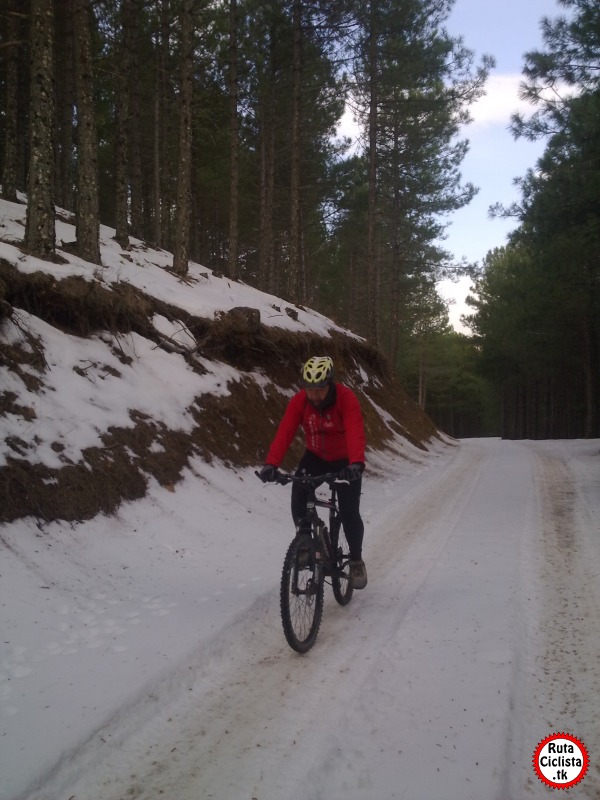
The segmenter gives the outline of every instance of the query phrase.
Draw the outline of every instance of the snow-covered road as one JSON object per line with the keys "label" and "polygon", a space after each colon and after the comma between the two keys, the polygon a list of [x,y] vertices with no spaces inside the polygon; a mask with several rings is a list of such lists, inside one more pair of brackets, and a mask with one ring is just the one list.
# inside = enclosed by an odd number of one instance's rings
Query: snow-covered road
{"label": "snow-covered road", "polygon": [[[600,442],[510,442],[491,440],[466,440],[421,463],[365,483],[363,508],[367,529],[365,553],[370,583],[346,608],[339,608],[328,590],[319,638],[311,653],[300,657],[287,647],[279,623],[278,578],[286,542],[277,531],[287,520],[287,498],[279,487],[261,487],[250,525],[252,548],[247,558],[218,569],[208,542],[194,565],[199,585],[186,587],[185,600],[171,603],[167,623],[183,633],[169,663],[121,698],[107,691],[109,716],[66,751],[39,779],[29,790],[15,760],[7,800],[122,800],[126,798],[188,800],[363,800],[531,800],[552,795],[532,770],[532,757],[538,741],[555,732],[569,732],[586,743],[591,765],[584,780],[561,796],[597,799],[600,792]],[[232,497],[242,508],[257,491],[249,476],[235,486],[223,478],[222,500],[211,494],[215,516],[234,515]],[[151,557],[145,563],[145,580],[182,580],[180,574]],[[234,553],[248,546],[248,523],[240,518],[226,546]],[[198,476],[178,491],[179,514],[197,498]],[[105,661],[99,647],[98,668],[113,670],[113,681],[120,681],[118,652]],[[133,575],[126,591],[134,608],[137,590],[147,595],[149,587]],[[190,645],[190,606],[201,614],[197,644]],[[14,529],[7,533],[11,556],[22,561]],[[155,499],[151,514],[164,522],[166,501]],[[144,626],[148,636],[168,637],[164,627]],[[179,535],[188,549],[194,547],[182,524]],[[119,525],[130,525],[129,512],[122,514]],[[73,665],[72,683],[83,680]],[[157,533],[149,550],[160,546]],[[217,589],[215,569],[223,578]]]}

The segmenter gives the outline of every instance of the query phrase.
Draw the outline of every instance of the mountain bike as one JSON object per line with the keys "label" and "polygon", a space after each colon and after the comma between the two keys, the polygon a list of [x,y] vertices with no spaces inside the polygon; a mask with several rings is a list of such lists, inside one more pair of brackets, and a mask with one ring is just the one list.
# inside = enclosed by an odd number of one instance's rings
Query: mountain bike
{"label": "mountain bike", "polygon": [[[283,628],[286,639],[291,648],[300,653],[306,653],[315,643],[321,622],[324,603],[324,584],[329,578],[336,601],[343,607],[352,599],[353,587],[351,579],[349,548],[341,524],[336,488],[337,472],[316,476],[293,475],[278,473],[277,482],[283,485],[294,482],[303,484],[308,491],[306,516],[298,523],[296,535],[289,546],[283,564],[280,591],[280,609]],[[316,496],[316,488],[326,481],[330,488],[330,499],[322,499]],[[329,510],[328,527],[318,513],[317,507]]]}

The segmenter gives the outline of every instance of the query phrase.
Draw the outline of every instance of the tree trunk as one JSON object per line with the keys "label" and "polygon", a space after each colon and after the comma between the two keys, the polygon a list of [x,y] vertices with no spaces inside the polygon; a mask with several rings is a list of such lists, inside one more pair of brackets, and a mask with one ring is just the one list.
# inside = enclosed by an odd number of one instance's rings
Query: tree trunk
{"label": "tree trunk", "polygon": [[229,227],[228,274],[233,279],[238,279],[238,245],[239,225],[238,221],[239,205],[239,143],[238,96],[239,92],[238,83],[238,17],[237,0],[230,0],[229,79],[230,127],[230,194]]}
{"label": "tree trunk", "polygon": [[121,34],[119,68],[117,79],[115,163],[115,189],[116,197],[115,220],[116,233],[115,238],[122,248],[127,248],[129,244],[129,182],[128,178],[129,164],[129,79],[131,68],[131,28],[134,23],[134,14],[135,10],[131,0],[122,0],[121,9]]}
{"label": "tree trunk", "polygon": [[259,288],[269,293],[276,293],[274,259],[273,214],[274,216],[275,153],[275,79],[274,34],[271,32],[266,83],[261,104],[260,123],[260,185],[259,240]]}
{"label": "tree trunk", "polygon": [[391,277],[389,335],[389,357],[392,370],[396,371],[399,348],[400,309],[400,292],[402,265],[400,235],[400,225],[402,209],[402,200],[400,170],[398,159],[400,144],[400,139],[397,122],[394,126],[394,142],[392,158],[393,172],[393,199],[391,229]]}
{"label": "tree trunk", "polygon": [[349,329],[354,330],[356,323],[356,298],[359,291],[358,281],[357,254],[356,248],[352,246],[349,259],[348,274],[346,287],[347,291],[346,304],[347,308],[346,315],[346,324]]}
{"label": "tree trunk", "polygon": [[30,133],[30,148],[27,213],[24,244],[28,251],[43,258],[53,257],[55,253],[54,159],[53,33],[53,0],[32,0],[30,29],[31,45]]}
{"label": "tree trunk", "polygon": [[368,205],[367,238],[367,319],[369,337],[373,346],[378,347],[379,341],[378,307],[379,303],[378,292],[378,258],[376,237],[377,231],[376,217],[377,213],[377,151],[378,105],[377,50],[376,15],[376,5],[375,0],[371,0],[370,13],[369,52],[369,106],[368,129],[369,148],[368,153]]}
{"label": "tree trunk", "polygon": [[595,434],[595,420],[596,406],[594,400],[594,387],[596,383],[594,377],[592,338],[590,334],[590,325],[588,321],[584,319],[582,323],[583,361],[583,379],[584,401],[585,414],[583,434],[584,438],[593,438]]}
{"label": "tree trunk", "polygon": [[155,77],[154,104],[153,149],[153,186],[152,190],[153,202],[153,211],[152,240],[154,248],[161,248],[163,244],[162,228],[161,161],[162,123],[162,77],[165,67],[163,60],[161,43],[157,41],[155,47],[156,64]]}
{"label": "tree trunk", "polygon": [[153,154],[153,241],[156,247],[170,246],[170,221],[168,195],[168,187],[164,176],[169,172],[167,164],[168,142],[168,134],[166,128],[167,69],[169,52],[170,22],[170,7],[169,0],[159,0],[159,9],[160,27],[155,47],[156,57],[156,69],[154,111]]}
{"label": "tree trunk", "polygon": [[399,243],[397,239],[393,242],[392,263],[391,288],[390,292],[389,347],[389,359],[393,371],[396,371],[399,352],[400,314],[400,287],[401,275],[400,271],[401,267],[400,248]]}
{"label": "tree trunk", "polygon": [[132,0],[134,7],[134,15],[131,42],[131,70],[129,76],[129,110],[130,184],[130,214],[131,232],[135,237],[144,238],[143,177],[141,154],[141,104],[139,82],[139,76],[142,68],[140,64],[140,37],[138,21],[144,16],[143,0]]}
{"label": "tree trunk", "polygon": [[75,149],[74,134],[75,116],[74,111],[76,98],[74,54],[75,50],[73,22],[73,11],[72,0],[66,0],[60,3],[55,3],[55,25],[56,37],[61,46],[56,48],[55,59],[56,78],[55,83],[56,121],[57,126],[55,163],[56,167],[55,183],[56,199],[59,206],[70,211],[75,211]]}
{"label": "tree trunk", "polygon": [[300,213],[301,209],[300,188],[300,128],[301,112],[300,107],[301,97],[302,55],[302,0],[293,0],[293,17],[292,24],[293,34],[292,75],[292,109],[291,132],[291,164],[290,187],[290,235],[289,258],[288,289],[289,299],[293,302],[298,302],[299,296],[301,262],[300,249],[301,226]]}
{"label": "tree trunk", "polygon": [[424,356],[423,347],[421,344],[419,359],[419,375],[418,398],[418,405],[423,409],[425,409],[427,397],[427,375],[424,363]]}
{"label": "tree trunk", "polygon": [[100,264],[99,229],[98,149],[93,88],[90,22],[91,10],[88,0],[74,0],[74,26],[76,53],[75,63],[77,94],[78,165],[77,184],[76,227],[77,250],[82,258],[95,264]]}
{"label": "tree trunk", "polygon": [[16,0],[9,0],[9,5],[6,11],[6,44],[5,48],[6,62],[5,96],[6,100],[4,138],[4,158],[2,174],[2,197],[10,201],[17,201],[17,161],[18,113],[18,56],[19,38]]}
{"label": "tree trunk", "polygon": [[183,0],[181,15],[181,97],[180,120],[179,157],[176,210],[177,222],[173,269],[180,276],[186,275],[188,270],[189,235],[190,227],[191,195],[192,109],[193,81],[193,18],[192,14],[193,0]]}

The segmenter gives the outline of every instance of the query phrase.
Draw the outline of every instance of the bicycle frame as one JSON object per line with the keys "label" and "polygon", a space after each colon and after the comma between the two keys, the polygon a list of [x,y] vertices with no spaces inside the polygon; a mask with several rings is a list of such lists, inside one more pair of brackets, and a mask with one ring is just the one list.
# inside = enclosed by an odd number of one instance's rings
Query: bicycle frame
{"label": "bicycle frame", "polygon": [[[295,482],[304,484],[308,490],[307,509],[306,515],[297,526],[297,534],[303,530],[303,523],[308,523],[315,545],[317,558],[322,560],[325,568],[330,570],[335,568],[334,557],[332,550],[332,533],[336,533],[341,523],[337,498],[336,482],[338,478],[338,473],[330,473],[319,476],[300,476],[280,474],[278,482],[284,485],[290,482]],[[330,488],[330,499],[324,499],[317,497],[316,492],[322,483],[328,483]],[[329,509],[328,522],[328,527],[317,511],[317,508]]]}

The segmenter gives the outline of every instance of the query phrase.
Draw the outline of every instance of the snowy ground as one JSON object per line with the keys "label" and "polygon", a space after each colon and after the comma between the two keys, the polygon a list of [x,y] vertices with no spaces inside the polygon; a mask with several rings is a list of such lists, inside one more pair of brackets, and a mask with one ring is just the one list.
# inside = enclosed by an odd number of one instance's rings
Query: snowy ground
{"label": "snowy ground", "polygon": [[592,764],[583,781],[560,797],[600,798],[600,441],[518,442],[473,439],[405,459],[374,457],[363,488],[369,586],[342,609],[327,591],[323,623],[314,650],[300,657],[286,645],[279,620],[278,589],[280,568],[289,537],[289,487],[262,486],[249,470],[236,473],[198,461],[174,493],[155,485],[147,499],[123,506],[117,518],[99,518],[81,525],[53,524],[40,528],[30,519],[1,527],[0,792],[2,800],[122,800],[129,798],[184,800],[359,800],[533,800],[554,794],[534,775],[532,757],[538,741],[557,731],[572,733],[586,744]]}
{"label": "snowy ground", "polygon": [[[554,793],[535,776],[531,761],[538,741],[555,732],[568,732],[585,742],[592,762],[584,781],[561,796],[597,800],[600,796],[600,441],[512,442],[477,440],[435,445],[427,455],[398,439],[398,456],[369,453],[363,500],[369,586],[342,609],[327,591],[324,618],[315,648],[302,658],[288,648],[280,626],[278,592],[281,564],[290,537],[289,488],[261,485],[250,470],[236,472],[195,459],[183,482],[169,488],[153,484],[146,499],[121,506],[118,517],[42,525],[30,518],[0,527],[0,800],[326,800],[538,800]],[[79,460],[83,447],[99,446],[110,425],[132,425],[132,407],[171,429],[189,431],[194,424],[189,405],[201,394],[224,394],[228,380],[268,381],[258,370],[246,375],[194,353],[201,375],[180,355],[166,352],[138,335],[77,337],[64,334],[20,309],[2,325],[2,341],[28,349],[33,339],[44,343],[44,372],[24,363],[17,372],[0,363],[1,390],[19,399],[1,419],[1,438],[29,460],[51,468]],[[288,309],[283,301],[191,264],[188,284],[166,270],[173,257],[135,242],[126,254],[115,244],[111,230],[101,228],[103,268],[96,268],[65,252],[66,264],[38,261],[21,252],[25,206],[0,201],[0,257],[23,272],[46,271],[58,279],[73,275],[99,282],[106,291],[122,281],[185,311],[211,319],[238,305],[259,308],[263,324],[327,336],[334,323],[309,309]],[[156,315],[152,324],[164,338],[194,352],[195,343],[183,323]],[[56,224],[59,241],[73,241],[73,227],[63,214]],[[115,357],[115,343],[130,365]]]}

